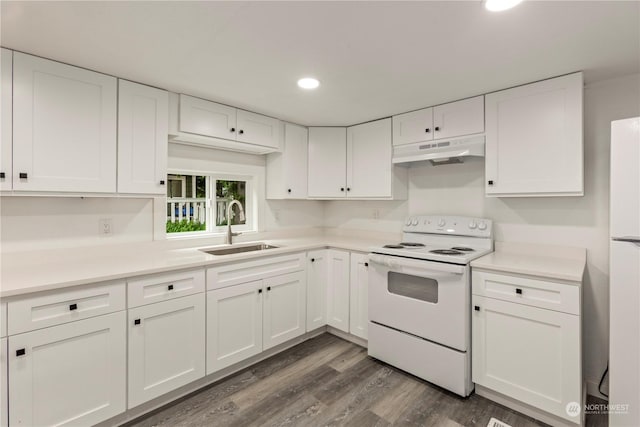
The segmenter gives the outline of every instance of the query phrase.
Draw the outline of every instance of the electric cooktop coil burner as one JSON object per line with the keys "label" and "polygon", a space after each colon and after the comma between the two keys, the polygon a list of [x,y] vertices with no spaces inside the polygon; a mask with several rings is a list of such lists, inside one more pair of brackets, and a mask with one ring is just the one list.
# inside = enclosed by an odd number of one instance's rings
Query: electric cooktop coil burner
{"label": "electric cooktop coil burner", "polygon": [[430,253],[438,254],[443,255],[463,255],[463,252],[457,250],[451,249],[437,249],[435,250],[431,250]]}
{"label": "electric cooktop coil burner", "polygon": [[468,247],[453,247],[450,249],[462,252],[473,252],[476,250]]}
{"label": "electric cooktop coil burner", "polygon": [[401,242],[399,245],[403,247],[425,247],[425,245],[421,243],[409,242]]}
{"label": "electric cooktop coil burner", "polygon": [[388,244],[383,246],[384,248],[397,249],[402,249],[405,247],[401,245]]}

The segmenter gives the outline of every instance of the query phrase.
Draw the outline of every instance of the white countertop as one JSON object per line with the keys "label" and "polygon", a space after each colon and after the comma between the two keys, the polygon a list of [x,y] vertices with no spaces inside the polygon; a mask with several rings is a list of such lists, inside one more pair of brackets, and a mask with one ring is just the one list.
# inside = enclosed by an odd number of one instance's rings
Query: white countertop
{"label": "white countertop", "polygon": [[[198,248],[224,247],[229,245],[200,245],[189,248],[172,249],[157,243],[145,243],[102,247],[8,253],[2,255],[2,266],[0,274],[0,298],[13,297],[39,292],[86,284],[129,278],[135,276],[242,261],[267,256],[273,256],[328,247],[353,251],[368,252],[371,248],[388,242],[377,239],[351,237],[321,236],[284,239],[261,239],[257,241],[279,247],[274,249],[220,256],[209,255]],[[242,246],[251,242],[242,242],[234,246]]]}
{"label": "white countertop", "polygon": [[471,262],[472,268],[497,272],[520,274],[555,280],[569,281],[578,284],[582,283],[586,262],[586,249],[581,248],[565,247],[547,245],[495,242],[495,252],[484,256]]}

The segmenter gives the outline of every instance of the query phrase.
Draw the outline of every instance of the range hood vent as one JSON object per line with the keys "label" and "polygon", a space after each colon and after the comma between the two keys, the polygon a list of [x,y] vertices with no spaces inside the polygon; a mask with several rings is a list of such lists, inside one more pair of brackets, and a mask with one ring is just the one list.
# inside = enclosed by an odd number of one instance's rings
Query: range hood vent
{"label": "range hood vent", "polygon": [[392,162],[395,164],[425,161],[430,161],[433,166],[455,163],[462,163],[464,157],[471,156],[480,157],[484,157],[485,153],[485,135],[475,135],[466,137],[430,142],[431,141],[395,146],[393,149],[393,157]]}

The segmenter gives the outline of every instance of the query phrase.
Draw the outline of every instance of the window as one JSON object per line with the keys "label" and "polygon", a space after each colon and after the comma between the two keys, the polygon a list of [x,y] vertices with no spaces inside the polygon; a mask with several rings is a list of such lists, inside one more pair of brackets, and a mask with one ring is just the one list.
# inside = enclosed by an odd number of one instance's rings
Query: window
{"label": "window", "polygon": [[168,234],[177,235],[223,232],[227,225],[227,210],[230,202],[238,199],[244,211],[244,216],[240,215],[240,209],[236,204],[231,209],[230,220],[235,230],[249,230],[253,228],[250,191],[251,179],[246,177],[215,175],[191,175],[169,174],[167,190],[167,215],[166,230]]}

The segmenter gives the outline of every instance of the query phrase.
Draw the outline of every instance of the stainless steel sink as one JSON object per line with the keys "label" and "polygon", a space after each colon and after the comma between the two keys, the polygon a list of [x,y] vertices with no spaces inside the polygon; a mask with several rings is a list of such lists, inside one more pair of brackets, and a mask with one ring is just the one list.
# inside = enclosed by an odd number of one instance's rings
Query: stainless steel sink
{"label": "stainless steel sink", "polygon": [[264,243],[258,243],[258,244],[239,246],[230,246],[221,248],[209,249],[200,249],[204,252],[213,255],[225,255],[241,253],[247,252],[260,251],[271,249],[278,248],[278,246],[269,245]]}

